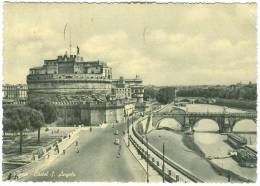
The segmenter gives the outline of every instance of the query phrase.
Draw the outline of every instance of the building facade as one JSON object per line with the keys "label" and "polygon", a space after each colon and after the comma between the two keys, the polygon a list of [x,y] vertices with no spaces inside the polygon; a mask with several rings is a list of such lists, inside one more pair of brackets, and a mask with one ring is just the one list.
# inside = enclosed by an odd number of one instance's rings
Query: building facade
{"label": "building facade", "polygon": [[3,104],[25,104],[27,100],[27,89],[28,89],[26,84],[20,84],[14,85],[8,84],[4,84],[2,88],[3,88]]}
{"label": "building facade", "polygon": [[137,76],[133,79],[125,79],[122,77],[121,77],[118,79],[114,79],[112,82],[112,95],[115,96],[116,99],[132,99],[133,101],[134,102],[139,103],[143,103],[144,87],[142,84],[143,83],[141,78],[138,76]]}

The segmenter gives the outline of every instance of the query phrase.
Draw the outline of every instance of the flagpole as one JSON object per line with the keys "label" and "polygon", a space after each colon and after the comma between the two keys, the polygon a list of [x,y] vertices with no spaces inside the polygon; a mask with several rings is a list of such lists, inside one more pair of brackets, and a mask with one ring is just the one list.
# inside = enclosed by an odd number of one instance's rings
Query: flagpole
{"label": "flagpole", "polygon": [[67,24],[66,22],[64,29],[64,39],[65,51],[66,49],[66,32],[67,28]]}
{"label": "flagpole", "polygon": [[70,31],[70,39],[69,52],[71,56],[71,29]]}

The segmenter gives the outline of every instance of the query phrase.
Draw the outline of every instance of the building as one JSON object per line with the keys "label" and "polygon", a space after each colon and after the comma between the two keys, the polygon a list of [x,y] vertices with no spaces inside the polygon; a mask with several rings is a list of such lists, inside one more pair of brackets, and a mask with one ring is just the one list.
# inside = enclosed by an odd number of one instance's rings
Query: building
{"label": "building", "polygon": [[51,60],[44,60],[43,66],[31,68],[27,77],[28,93],[29,98],[40,97],[46,97],[46,99],[50,99],[55,103],[57,95],[85,95],[96,94],[102,95],[109,96],[114,99],[132,99],[136,102],[141,103],[143,102],[144,87],[142,84],[142,79],[138,76],[133,79],[125,79],[121,76],[120,79],[112,79],[112,68],[110,67],[104,62],[98,60],[96,61],[84,61],[83,57],[80,57],[79,54],[75,55],[69,55],[65,54],[64,56],[59,56],[55,59]]}
{"label": "building", "polygon": [[4,84],[3,87],[3,104],[25,104],[27,100],[27,85],[23,84],[12,85],[10,84]]}
{"label": "building", "polygon": [[142,79],[138,76],[136,76],[135,79],[125,79],[122,77],[119,78],[121,79],[114,79],[112,82],[112,95],[115,96],[116,99],[132,99],[134,102],[139,103],[143,103],[144,87],[142,84]]}
{"label": "building", "polygon": [[131,89],[125,81],[123,77],[121,76],[119,80],[115,80],[111,83],[113,83],[112,90],[112,96],[116,97],[114,98],[117,99],[130,99],[132,97],[131,93]]}
{"label": "building", "polygon": [[44,64],[39,67],[30,68],[27,78],[28,92],[28,99],[42,98],[50,101],[57,106],[59,117],[63,118],[65,125],[71,125],[78,123],[97,125],[106,122],[124,121],[125,113],[132,113],[137,104],[138,110],[142,111],[147,107],[143,102],[144,87],[142,84],[142,80],[138,75],[133,79],[125,79],[121,77],[118,79],[112,79],[112,68],[102,61],[85,61],[79,54],[79,49],[76,55],[67,55],[59,56],[55,59],[49,60],[44,60]]}
{"label": "building", "polygon": [[28,98],[38,97],[40,96],[49,99],[55,99],[57,94],[70,94],[68,95],[77,94],[95,93],[102,94],[111,94],[112,76],[112,71],[111,67],[108,67],[106,63],[98,60],[96,61],[84,61],[83,58],[78,55],[69,55],[65,54],[64,56],[59,56],[55,59],[51,60],[44,60],[43,66],[31,68],[27,77],[28,93]]}

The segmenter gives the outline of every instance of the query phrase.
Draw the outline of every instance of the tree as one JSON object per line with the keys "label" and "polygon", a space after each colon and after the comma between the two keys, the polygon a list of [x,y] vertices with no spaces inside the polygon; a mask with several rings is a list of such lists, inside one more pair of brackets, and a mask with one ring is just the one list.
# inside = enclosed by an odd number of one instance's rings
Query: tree
{"label": "tree", "polygon": [[167,104],[173,101],[175,97],[175,88],[173,87],[164,87],[166,88],[161,88],[158,92],[158,93],[156,97],[157,101],[163,104]]}
{"label": "tree", "polygon": [[38,144],[40,141],[40,130],[41,128],[44,124],[44,117],[42,113],[41,112],[34,109],[32,109],[30,117],[30,121],[31,127],[38,130]]}
{"label": "tree", "polygon": [[144,92],[144,99],[147,100],[156,98],[157,90],[155,88],[151,87],[145,87]]}
{"label": "tree", "polygon": [[4,112],[4,118],[3,122],[5,126],[5,129],[3,130],[14,130],[19,132],[20,139],[19,142],[19,152],[22,153],[23,136],[23,132],[24,130],[32,127],[38,129],[38,142],[40,137],[40,133],[39,131],[41,127],[42,127],[44,122],[44,118],[42,113],[32,108],[23,106],[24,107],[16,107],[8,109]]}
{"label": "tree", "polygon": [[6,132],[11,129],[12,126],[11,121],[10,119],[4,116],[3,117],[3,123],[2,121],[3,125],[3,133],[5,137]]}
{"label": "tree", "polygon": [[19,132],[20,137],[19,146],[19,152],[22,153],[23,134],[24,129],[29,128],[30,126],[30,113],[31,109],[27,107],[15,107],[8,109],[5,113],[5,117],[9,120],[10,120],[12,126],[15,130]]}
{"label": "tree", "polygon": [[44,117],[45,122],[49,124],[57,120],[57,111],[55,105],[50,102],[43,99],[31,99],[33,100],[29,100],[28,105],[32,108],[42,112]]}

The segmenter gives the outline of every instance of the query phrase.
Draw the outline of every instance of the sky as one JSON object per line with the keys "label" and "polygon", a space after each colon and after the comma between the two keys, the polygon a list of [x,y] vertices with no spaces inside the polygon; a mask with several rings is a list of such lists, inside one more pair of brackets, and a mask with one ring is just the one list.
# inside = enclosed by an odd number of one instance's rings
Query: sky
{"label": "sky", "polygon": [[[256,82],[257,75],[256,68],[257,59],[256,40],[256,4],[105,4],[63,3],[4,3],[3,66],[3,83],[9,83],[13,84],[26,83],[26,77],[31,67],[41,66],[44,59],[53,59],[69,50],[69,32],[71,33],[72,53],[76,53],[76,46],[79,46],[81,55],[86,60],[101,60],[107,62],[112,68],[114,78],[121,76],[128,78],[133,78],[138,74],[143,80],[144,84],[161,85],[195,85],[226,84]],[[64,28],[67,23],[66,33],[64,39]]]}

